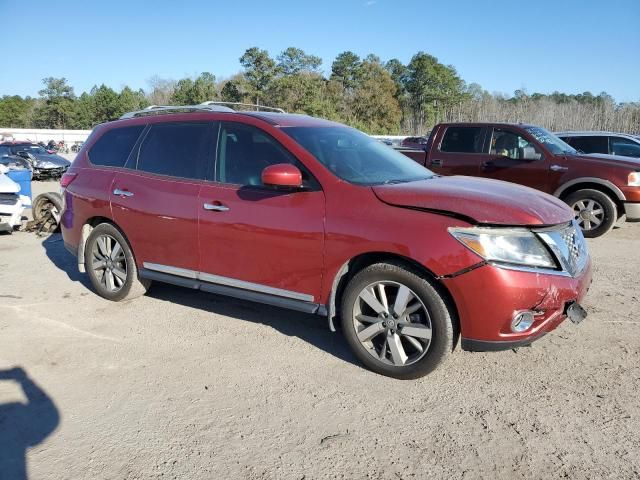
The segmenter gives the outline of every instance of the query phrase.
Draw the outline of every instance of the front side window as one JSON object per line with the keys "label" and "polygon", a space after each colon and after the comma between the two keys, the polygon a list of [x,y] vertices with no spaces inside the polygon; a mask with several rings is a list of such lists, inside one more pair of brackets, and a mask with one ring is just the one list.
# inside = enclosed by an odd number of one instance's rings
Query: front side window
{"label": "front side window", "polygon": [[507,157],[514,160],[528,159],[533,158],[532,152],[539,159],[542,155],[538,148],[524,137],[510,130],[495,128],[492,135],[490,153],[493,155]]}
{"label": "front side window", "polygon": [[190,179],[205,179],[209,168],[212,164],[215,136],[212,123],[186,122],[184,123],[167,123],[153,124],[144,139],[140,148],[137,165],[138,170],[155,174]]}
{"label": "front side window", "polygon": [[309,175],[290,153],[273,138],[258,128],[250,125],[230,122],[222,122],[218,142],[218,148],[216,172],[216,180],[220,182],[248,186],[262,186],[261,176],[263,169],[271,165],[285,163],[296,165],[303,172],[303,182],[309,181]]}
{"label": "front side window", "polygon": [[108,131],[100,137],[90,149],[88,155],[92,164],[102,166],[119,167],[123,167],[140,134],[141,134],[145,126],[130,126],[132,127],[115,128]]}
{"label": "front side window", "polygon": [[483,153],[484,131],[484,127],[448,127],[441,142],[440,151],[451,153]]}
{"label": "front side window", "polygon": [[610,142],[611,154],[632,157],[640,157],[640,143],[634,141],[623,137],[610,137]]}
{"label": "front side window", "polygon": [[282,128],[283,132],[287,134],[311,154],[335,176],[350,183],[361,185],[374,185],[414,181],[427,179],[433,177],[433,173],[409,158],[386,145],[357,130],[346,127],[332,127],[290,127]]}

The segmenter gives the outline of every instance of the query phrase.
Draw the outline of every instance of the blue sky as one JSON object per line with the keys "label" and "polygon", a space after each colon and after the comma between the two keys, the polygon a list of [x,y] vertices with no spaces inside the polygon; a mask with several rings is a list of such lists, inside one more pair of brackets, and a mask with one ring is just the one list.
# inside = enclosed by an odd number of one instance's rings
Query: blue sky
{"label": "blue sky", "polygon": [[0,76],[0,95],[13,94],[36,96],[45,76],[66,77],[78,94],[101,82],[119,90],[124,84],[136,88],[148,88],[147,80],[154,75],[176,79],[209,71],[221,79],[240,71],[238,59],[248,47],[257,46],[268,50],[274,56],[291,45],[323,58],[326,72],[338,53],[349,49],[362,56],[373,52],[385,60],[396,57],[406,64],[414,53],[422,50],[436,56],[442,63],[454,65],[466,83],[478,82],[486,91],[512,93],[516,88],[547,93],[556,90],[571,93],[608,91],[617,101],[640,101],[640,0],[538,0],[533,2],[512,0],[403,1],[399,0],[247,1],[164,1],[50,1],[0,0],[5,66]]}

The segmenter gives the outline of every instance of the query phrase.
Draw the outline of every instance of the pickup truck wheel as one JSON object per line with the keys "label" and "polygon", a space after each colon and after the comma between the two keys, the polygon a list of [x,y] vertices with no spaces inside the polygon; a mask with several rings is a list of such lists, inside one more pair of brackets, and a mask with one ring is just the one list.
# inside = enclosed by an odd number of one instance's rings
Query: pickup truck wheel
{"label": "pickup truck wheel", "polygon": [[573,209],[576,221],[582,230],[585,237],[592,238],[599,237],[609,232],[618,220],[617,207],[614,201],[606,194],[597,190],[589,189],[583,189],[572,193],[565,198],[565,202]]}
{"label": "pickup truck wheel", "polygon": [[413,379],[421,377],[433,371],[454,348],[454,331],[450,313],[444,300],[429,281],[399,264],[389,263],[378,263],[366,268],[354,276],[347,285],[342,300],[342,329],[347,341],[357,358],[368,368],[378,373],[400,379]]}
{"label": "pickup truck wheel", "polygon": [[85,244],[85,266],[92,284],[97,293],[104,298],[114,301],[136,298],[144,294],[150,286],[151,281],[139,279],[136,264],[130,246],[124,237],[116,227],[107,223],[102,223],[95,227],[91,232]]}

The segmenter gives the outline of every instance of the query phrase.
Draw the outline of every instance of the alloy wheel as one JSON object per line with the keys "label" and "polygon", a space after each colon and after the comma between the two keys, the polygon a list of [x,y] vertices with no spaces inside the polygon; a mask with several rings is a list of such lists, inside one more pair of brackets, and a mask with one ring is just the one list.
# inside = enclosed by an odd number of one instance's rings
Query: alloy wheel
{"label": "alloy wheel", "polygon": [[97,237],[92,249],[92,254],[91,267],[103,288],[110,292],[117,292],[123,287],[127,279],[127,265],[124,251],[119,243],[116,239],[109,235],[104,234]]}
{"label": "alloy wheel", "polygon": [[357,338],[368,353],[379,361],[394,366],[406,366],[418,361],[428,352],[432,335],[432,324],[428,310],[415,292],[401,283],[389,281],[379,281],[366,286],[359,294],[354,305],[352,321],[356,331]]}
{"label": "alloy wheel", "polygon": [[579,200],[572,205],[576,221],[582,230],[587,231],[592,230],[600,226],[604,220],[605,215],[605,211],[602,205],[596,201],[591,199],[587,199],[583,200]]}

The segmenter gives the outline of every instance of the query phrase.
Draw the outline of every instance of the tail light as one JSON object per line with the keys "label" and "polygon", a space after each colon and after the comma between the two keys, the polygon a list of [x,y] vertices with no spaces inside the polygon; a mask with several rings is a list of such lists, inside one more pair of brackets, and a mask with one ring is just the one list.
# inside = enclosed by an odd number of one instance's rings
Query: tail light
{"label": "tail light", "polygon": [[61,189],[63,189],[67,188],[70,183],[77,177],[77,173],[71,173],[67,172],[62,175],[60,182]]}

